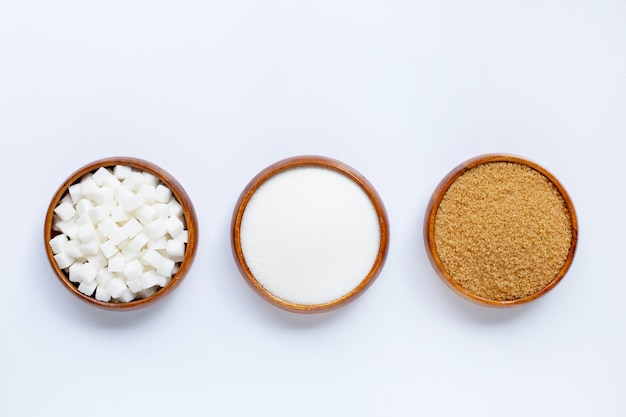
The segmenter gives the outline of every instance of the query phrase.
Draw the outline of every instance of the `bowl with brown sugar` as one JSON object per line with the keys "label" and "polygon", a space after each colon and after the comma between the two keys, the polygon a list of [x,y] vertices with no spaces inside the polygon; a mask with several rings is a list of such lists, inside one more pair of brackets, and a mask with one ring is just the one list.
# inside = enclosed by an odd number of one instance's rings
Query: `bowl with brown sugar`
{"label": "bowl with brown sugar", "polygon": [[545,294],[557,285],[567,272],[573,260],[577,243],[578,225],[574,206],[566,190],[554,176],[540,165],[519,156],[504,154],[488,154],[473,158],[457,166],[439,183],[428,204],[424,224],[424,235],[427,254],[438,275],[456,293],[477,304],[495,307],[505,307],[527,303]]}

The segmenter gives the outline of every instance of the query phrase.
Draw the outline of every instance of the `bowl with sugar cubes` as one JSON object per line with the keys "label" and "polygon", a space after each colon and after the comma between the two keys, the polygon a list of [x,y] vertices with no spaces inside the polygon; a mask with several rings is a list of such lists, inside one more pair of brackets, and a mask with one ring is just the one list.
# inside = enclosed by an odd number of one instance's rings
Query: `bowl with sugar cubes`
{"label": "bowl with sugar cubes", "polygon": [[171,292],[185,277],[195,257],[198,235],[196,214],[190,199],[184,189],[173,176],[155,164],[141,159],[129,157],[112,157],[92,162],[75,171],[56,191],[47,210],[44,227],[44,243],[49,262],[59,280],[69,291],[82,300],[97,307],[112,310],[132,310],[151,304]]}

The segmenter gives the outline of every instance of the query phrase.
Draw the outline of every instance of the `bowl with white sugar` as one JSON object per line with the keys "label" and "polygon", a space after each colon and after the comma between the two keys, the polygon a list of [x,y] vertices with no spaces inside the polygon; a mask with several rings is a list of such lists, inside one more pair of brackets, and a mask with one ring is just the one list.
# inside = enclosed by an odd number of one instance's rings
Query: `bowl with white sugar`
{"label": "bowl with white sugar", "polygon": [[365,177],[351,167],[337,160],[320,156],[298,156],[276,162],[263,170],[250,181],[241,194],[234,210],[231,228],[232,251],[239,271],[256,292],[272,304],[287,311],[302,313],[313,313],[332,310],[353,300],[372,284],[382,270],[388,252],[389,232],[387,214],[381,198]]}
{"label": "bowl with white sugar", "polygon": [[141,159],[129,157],[114,157],[99,160],[86,165],[74,172],[58,189],[51,200],[44,223],[44,242],[49,263],[62,284],[80,299],[98,307],[113,310],[130,310],[140,308],[160,299],[177,286],[187,273],[195,257],[198,235],[196,214],[190,199],[176,179],[157,165]]}

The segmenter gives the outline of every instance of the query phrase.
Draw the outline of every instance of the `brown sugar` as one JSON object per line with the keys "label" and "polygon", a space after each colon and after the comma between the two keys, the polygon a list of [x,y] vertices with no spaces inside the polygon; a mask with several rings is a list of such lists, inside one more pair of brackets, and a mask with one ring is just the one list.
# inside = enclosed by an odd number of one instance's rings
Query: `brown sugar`
{"label": "brown sugar", "polygon": [[572,221],[563,197],[553,183],[541,173],[528,166],[513,162],[489,162],[471,168],[458,177],[450,186],[439,204],[434,223],[434,238],[438,254],[445,269],[455,282],[469,292],[485,299],[501,301],[516,300],[529,296],[545,288],[557,275],[565,265],[572,241]]}

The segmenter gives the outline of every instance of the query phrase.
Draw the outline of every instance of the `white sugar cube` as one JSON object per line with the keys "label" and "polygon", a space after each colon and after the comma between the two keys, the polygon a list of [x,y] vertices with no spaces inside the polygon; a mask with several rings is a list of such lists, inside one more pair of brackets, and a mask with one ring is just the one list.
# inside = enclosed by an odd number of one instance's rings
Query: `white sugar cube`
{"label": "white sugar cube", "polygon": [[143,290],[138,293],[137,292],[137,297],[142,298],[146,298],[151,296],[156,293],[158,289],[156,286],[152,286]]}
{"label": "white sugar cube", "polygon": [[59,204],[64,203],[68,203],[72,205],[74,204],[74,203],[70,195],[66,194],[59,200]]}
{"label": "white sugar cube", "polygon": [[159,281],[158,285],[161,287],[165,287],[171,280],[171,274],[166,276],[164,275],[158,275],[159,279]]}
{"label": "white sugar cube", "polygon": [[129,302],[135,299],[135,293],[130,290],[131,289],[126,288],[126,290],[121,294],[117,297],[118,301],[123,302]]}
{"label": "white sugar cube", "polygon": [[144,183],[138,188],[137,193],[143,197],[146,204],[151,204],[157,201],[157,197],[156,188],[155,186],[150,184]]}
{"label": "white sugar cube", "polygon": [[124,259],[126,263],[130,262],[131,261],[139,259],[142,255],[141,251],[132,251],[134,250],[128,248],[128,245],[130,245],[130,241],[129,244],[122,250],[120,252]]}
{"label": "white sugar cube", "polygon": [[112,272],[110,272],[106,269],[100,269],[96,277],[96,281],[97,281],[99,286],[105,288],[108,283],[111,279],[115,278],[116,274]]}
{"label": "white sugar cube", "polygon": [[82,192],[82,186],[79,182],[68,187],[68,192],[74,204],[77,204],[84,196]]}
{"label": "white sugar cube", "polygon": [[95,206],[87,211],[88,215],[89,218],[92,223],[97,223],[108,217],[110,211],[108,206]]}
{"label": "white sugar cube", "polygon": [[79,262],[75,262],[69,267],[68,274],[68,279],[72,282],[79,283],[82,281],[82,277],[81,272],[83,265],[83,263]]}
{"label": "white sugar cube", "polygon": [[96,172],[92,174],[92,177],[95,182],[100,186],[101,186],[105,183],[108,178],[113,177],[113,173],[108,169],[104,167],[100,167]]}
{"label": "white sugar cube", "polygon": [[110,217],[112,216],[108,216],[95,225],[95,226],[99,234],[103,238],[108,238],[117,230],[122,228]]}
{"label": "white sugar cube", "polygon": [[166,186],[162,184],[158,184],[155,189],[156,193],[156,200],[162,203],[166,203],[170,201],[172,194],[171,190]]}
{"label": "white sugar cube", "polygon": [[107,292],[105,288],[99,285],[96,287],[95,297],[97,300],[105,302],[109,302],[111,299],[111,295]]}
{"label": "white sugar cube", "polygon": [[148,242],[150,240],[146,234],[142,232],[140,232],[131,240],[127,247],[129,249],[136,252],[139,252]]}
{"label": "white sugar cube", "polygon": [[115,177],[121,180],[123,180],[127,178],[130,174],[132,170],[133,169],[129,166],[125,165],[116,165],[114,168],[113,173]]}
{"label": "white sugar cube", "polygon": [[82,183],[87,180],[93,180],[92,176],[93,174],[91,173],[87,173],[89,174],[85,174],[80,180],[80,183]]}
{"label": "white sugar cube", "polygon": [[66,221],[69,220],[75,215],[76,211],[73,206],[73,205],[67,202],[64,202],[60,204],[54,209],[54,213],[59,216],[59,217],[62,221]]}
{"label": "white sugar cube", "polygon": [[74,263],[75,259],[66,253],[64,252],[63,252],[58,254],[54,255],[54,259],[60,269],[65,269],[69,267]]}
{"label": "white sugar cube", "polygon": [[96,229],[92,223],[86,223],[78,225],[78,238],[81,242],[86,243],[98,239],[98,235]]}
{"label": "white sugar cube", "polygon": [[111,188],[115,190],[116,189],[122,185],[121,181],[118,178],[113,175],[111,175],[111,176],[105,179],[102,185],[103,187],[107,187]]}
{"label": "white sugar cube", "polygon": [[118,253],[110,258],[108,262],[108,271],[111,272],[123,272],[124,270],[125,265],[125,261],[124,257],[120,254]]}
{"label": "white sugar cube", "polygon": [[133,194],[133,195],[123,200],[120,200],[120,202],[126,212],[129,213],[133,212],[136,209],[140,207],[145,203],[142,196]]}
{"label": "white sugar cube", "polygon": [[92,264],[99,271],[106,267],[108,263],[107,258],[100,252],[98,252],[98,253],[87,257],[88,262]]}
{"label": "white sugar cube", "polygon": [[68,238],[73,239],[78,239],[78,224],[74,223],[67,226],[69,227],[66,228],[62,228],[61,231],[65,234],[66,234]]}
{"label": "white sugar cube", "polygon": [[80,249],[84,257],[96,255],[100,252],[100,243],[99,239],[97,239],[90,242],[80,244]]}
{"label": "white sugar cube", "polygon": [[170,217],[165,221],[166,225],[166,229],[168,233],[171,237],[175,237],[179,234],[184,230],[184,226],[183,222],[176,217]]}
{"label": "white sugar cube", "polygon": [[185,250],[185,245],[182,241],[174,239],[167,240],[166,248],[166,252],[171,259],[178,262],[182,261],[184,256]]}
{"label": "white sugar cube", "polygon": [[154,220],[157,216],[156,209],[149,205],[147,200],[146,204],[136,209],[135,214],[136,218],[144,225],[149,223]]}
{"label": "white sugar cube", "polygon": [[127,290],[127,286],[126,285],[122,279],[117,277],[112,279],[111,279],[106,286],[106,290],[113,298],[117,298],[118,297],[126,290]]}
{"label": "white sugar cube", "polygon": [[98,184],[94,181],[92,177],[86,177],[81,180],[82,193],[86,199],[93,200],[94,196],[94,193],[100,188]]}
{"label": "white sugar cube", "polygon": [[162,250],[166,249],[167,243],[167,238],[163,236],[157,239],[151,240],[148,243],[148,249],[157,250]]}
{"label": "white sugar cube", "polygon": [[[143,230],[143,227],[136,218],[132,218],[126,222],[122,228],[125,234],[128,238],[132,238],[136,236],[137,234]],[[141,208],[137,210],[137,214],[139,214],[139,210],[143,209],[143,207],[149,207],[147,206],[142,206]]]}
{"label": "white sugar cube", "polygon": [[189,231],[185,230],[183,231],[175,237],[173,238],[176,240],[180,241],[184,243],[188,243],[188,232]]}
{"label": "white sugar cube", "polygon": [[98,284],[94,279],[93,281],[89,282],[83,281],[79,284],[78,289],[80,292],[88,296],[89,296],[93,295],[94,291],[95,291]]}
{"label": "white sugar cube", "polygon": [[111,232],[108,237],[113,243],[119,247],[121,243],[127,240],[128,239],[128,235],[127,234],[122,227],[115,227]]}
{"label": "white sugar cube", "polygon": [[118,243],[117,246],[120,250],[121,251],[125,249],[130,242],[130,239],[126,238],[126,239]]}
{"label": "white sugar cube", "polygon": [[128,280],[126,283],[129,289],[135,293],[137,293],[143,290],[144,289],[139,279],[137,278],[138,279]]}
{"label": "white sugar cube", "polygon": [[137,259],[131,261],[126,263],[123,273],[127,280],[131,280],[138,279],[140,275],[144,272],[144,268],[141,262]]}
{"label": "white sugar cube", "polygon": [[90,210],[95,207],[94,206],[92,201],[86,198],[82,198],[76,205],[76,211],[77,211],[79,215],[83,216],[88,214],[89,210]]}
{"label": "white sugar cube", "polygon": [[115,221],[109,216],[100,221],[97,226],[98,231],[104,236],[109,237],[116,228],[118,227]]}
{"label": "white sugar cube", "polygon": [[125,221],[129,219],[128,215],[122,206],[117,205],[110,208],[111,219],[115,222],[118,223]]}
{"label": "white sugar cube", "polygon": [[180,218],[183,214],[183,209],[179,202],[175,200],[170,200],[168,204],[168,205],[170,209],[170,215],[174,217],[178,217]]}
{"label": "white sugar cube", "polygon": [[132,171],[128,176],[123,182],[124,186],[133,191],[136,191],[141,185],[145,183],[145,181],[144,177],[141,172],[136,171]]}
{"label": "white sugar cube", "polygon": [[143,288],[146,289],[150,288],[159,284],[159,277],[157,273],[152,270],[148,271],[147,271],[140,276],[139,280]]}
{"label": "white sugar cube", "polygon": [[133,191],[124,186],[116,189],[114,195],[115,200],[121,205],[123,205],[123,202],[130,198],[134,195]]}
{"label": "white sugar cube", "polygon": [[79,226],[83,224],[88,223],[94,224],[89,217],[88,211],[85,212],[77,214],[72,221],[73,221]]}
{"label": "white sugar cube", "polygon": [[67,244],[69,239],[68,238],[65,234],[60,234],[50,239],[49,244],[52,251],[54,255],[64,252],[65,245]]}
{"label": "white sugar cube", "polygon": [[156,187],[156,186],[159,182],[159,180],[157,177],[150,173],[145,171],[143,171],[142,174],[144,178],[144,183]]}
{"label": "white sugar cube", "polygon": [[157,252],[158,251],[147,249],[149,250],[146,250],[141,259],[144,264],[151,266],[156,269],[158,269],[161,265],[165,258]]}
{"label": "white sugar cube", "polygon": [[[174,261],[168,258],[163,257],[161,263],[157,269],[156,267],[156,271],[159,275],[167,277],[171,277],[172,273],[175,263]],[[160,285],[163,286],[165,285]]]}
{"label": "white sugar cube", "polygon": [[85,282],[89,283],[95,280],[98,270],[94,265],[89,262],[85,262],[82,267],[80,272],[82,276],[82,278],[81,282]]}
{"label": "white sugar cube", "polygon": [[56,221],[53,226],[54,230],[66,235],[69,239],[73,239],[77,238],[78,234],[78,224],[74,221]]}
{"label": "white sugar cube", "polygon": [[144,226],[144,231],[147,236],[151,239],[157,239],[165,235],[167,231],[166,221],[161,219],[157,219]]}
{"label": "white sugar cube", "polygon": [[97,204],[102,205],[108,204],[114,202],[114,189],[109,187],[104,186],[94,191],[93,195],[93,199]]}
{"label": "white sugar cube", "polygon": [[64,224],[67,225],[71,224],[75,224],[74,222],[68,221],[65,222],[56,216],[54,216],[54,218],[52,226],[52,230],[54,231],[61,232],[61,228]]}
{"label": "white sugar cube", "polygon": [[170,213],[169,207],[167,204],[163,203],[157,203],[152,205],[156,212],[156,218],[162,219],[166,219],[169,217]]}
{"label": "white sugar cube", "polygon": [[110,240],[107,240],[100,245],[100,248],[103,254],[106,258],[110,258],[112,257],[119,252],[119,250],[114,242]]}
{"label": "white sugar cube", "polygon": [[97,271],[95,267],[89,263],[85,263],[75,262],[69,269],[69,280],[73,282],[79,283],[83,282],[90,283],[95,280],[96,274],[97,276]]}
{"label": "white sugar cube", "polygon": [[101,242],[105,241],[109,238],[107,236],[102,233],[102,232],[98,227],[98,225],[95,225],[98,237],[98,241]]}
{"label": "white sugar cube", "polygon": [[65,247],[65,253],[66,253],[70,256],[76,259],[79,258],[83,257],[85,255],[81,247],[81,242],[77,240],[69,240]]}

